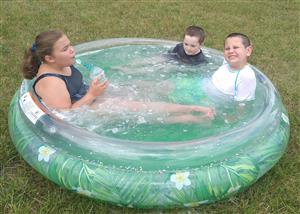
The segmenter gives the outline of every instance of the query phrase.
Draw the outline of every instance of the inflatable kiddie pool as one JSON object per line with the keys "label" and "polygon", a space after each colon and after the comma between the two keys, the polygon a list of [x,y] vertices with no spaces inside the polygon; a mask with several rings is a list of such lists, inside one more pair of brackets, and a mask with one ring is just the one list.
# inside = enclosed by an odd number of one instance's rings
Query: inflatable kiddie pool
{"label": "inflatable kiddie pool", "polygon": [[[110,117],[110,112],[95,117],[94,111],[86,107],[81,109],[64,113],[52,111],[44,107],[32,92],[32,81],[24,80],[11,102],[9,114],[9,129],[12,140],[21,156],[36,170],[50,180],[65,188],[87,196],[121,206],[144,208],[155,208],[190,207],[213,202],[229,197],[248,188],[276,164],[286,148],[289,138],[289,118],[278,93],[268,78],[252,65],[257,77],[256,100],[239,104],[230,98],[226,100],[212,94],[206,94],[207,90],[199,91],[201,98],[194,99],[193,95],[186,95],[182,100],[179,95],[177,101],[186,104],[196,104],[200,100],[202,105],[213,105],[216,109],[217,115],[213,121],[196,124],[167,124],[163,122],[164,114],[154,116],[151,121],[148,116],[153,112],[144,114],[123,112],[117,117]],[[198,87],[193,82],[198,75],[203,79],[209,79],[213,72],[223,61],[222,53],[205,47],[203,50],[209,61],[206,65],[186,65],[165,58],[167,51],[174,46],[177,42],[151,39],[108,39],[76,45],[77,57],[83,62],[95,64],[103,68],[110,82],[107,93],[112,96],[117,95],[130,100],[155,100],[166,99],[161,96],[156,96],[152,87],[146,89],[143,96],[135,97],[140,90],[135,82],[142,81],[155,81],[160,87],[160,81],[167,81],[174,78],[180,81],[182,90],[191,87]],[[87,71],[81,68],[85,80],[89,81]],[[174,103],[174,94],[167,100]],[[133,87],[122,90],[129,85]],[[236,119],[230,121],[230,117]]]}

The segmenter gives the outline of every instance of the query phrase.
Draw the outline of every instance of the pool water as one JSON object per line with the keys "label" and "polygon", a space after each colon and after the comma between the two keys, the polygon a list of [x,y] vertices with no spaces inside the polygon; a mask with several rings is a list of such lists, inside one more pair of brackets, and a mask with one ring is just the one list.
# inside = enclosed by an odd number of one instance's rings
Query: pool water
{"label": "pool water", "polygon": [[[255,101],[240,103],[233,101],[233,97],[227,96],[216,96],[211,92],[215,89],[210,84],[210,79],[212,75],[223,62],[222,56],[204,48],[203,52],[208,58],[208,64],[194,65],[183,64],[169,57],[167,52],[173,47],[169,45],[146,45],[126,45],[116,46],[77,55],[81,62],[101,67],[105,72],[110,84],[100,99],[115,99],[111,105],[96,105],[92,108],[84,107],[74,110],[59,113],[65,120],[74,125],[94,132],[102,136],[126,140],[159,142],[182,141],[194,140],[208,137],[223,133],[236,127],[244,126],[262,112],[266,103],[263,87],[258,83]],[[216,114],[214,120],[206,120],[195,123],[186,122],[174,123],[169,123],[168,118],[179,115],[169,113],[165,107],[153,112],[152,108],[141,111],[129,111],[118,105],[118,100],[125,102],[137,101],[142,103],[164,102],[174,104],[211,106],[215,108]],[[82,72],[86,83],[90,83],[89,71],[80,64],[74,65]],[[194,117],[200,114],[192,113]]]}

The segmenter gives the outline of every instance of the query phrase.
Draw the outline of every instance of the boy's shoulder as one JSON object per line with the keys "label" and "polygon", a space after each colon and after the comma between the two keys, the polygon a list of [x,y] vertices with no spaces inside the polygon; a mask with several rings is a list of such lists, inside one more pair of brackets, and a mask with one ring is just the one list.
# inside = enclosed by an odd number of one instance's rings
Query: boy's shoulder
{"label": "boy's shoulder", "polygon": [[243,74],[245,77],[251,78],[255,79],[256,77],[255,76],[255,72],[254,71],[248,63],[242,70],[244,71]]}
{"label": "boy's shoulder", "polygon": [[184,43],[177,43],[179,44],[175,44],[177,45],[168,52],[172,53],[179,53],[180,51],[184,51],[183,44]]}

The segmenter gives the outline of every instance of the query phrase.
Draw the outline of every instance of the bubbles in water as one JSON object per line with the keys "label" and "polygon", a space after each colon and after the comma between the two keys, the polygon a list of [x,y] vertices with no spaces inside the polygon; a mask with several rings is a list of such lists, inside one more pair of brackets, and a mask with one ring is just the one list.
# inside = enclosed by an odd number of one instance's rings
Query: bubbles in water
{"label": "bubbles in water", "polygon": [[141,124],[146,123],[146,121],[144,117],[140,116],[138,116],[137,123],[137,124]]}
{"label": "bubbles in water", "polygon": [[113,134],[114,132],[114,134],[118,132],[120,130],[118,128],[114,128],[110,131],[112,131]]}
{"label": "bubbles in water", "polygon": [[159,117],[157,117],[156,120],[162,122],[163,120],[163,118]]}
{"label": "bubbles in water", "polygon": [[[67,112],[62,113],[58,112],[59,117],[78,127],[81,127],[99,134],[105,136],[124,139],[143,141],[180,141],[191,140],[209,136],[231,129],[233,127],[238,127],[249,119],[253,110],[261,107],[261,103],[256,106],[249,107],[249,104],[241,103],[238,107],[244,108],[246,113],[238,114],[235,105],[223,98],[207,93],[215,90],[206,86],[206,81],[208,81],[213,73],[223,62],[223,58],[208,50],[202,50],[208,59],[209,63],[195,66],[183,64],[167,57],[167,51],[174,47],[170,45],[125,45],[105,49],[92,53],[80,56],[81,62],[93,64],[102,68],[106,71],[106,75],[110,83],[103,96],[105,99],[116,98],[110,105],[101,104],[98,108],[91,108],[85,107]],[[125,105],[127,101],[144,102],[164,102],[176,104],[213,106],[216,110],[216,117],[212,122],[194,123],[169,123],[170,117],[175,120],[179,118],[188,117],[198,117],[202,115],[194,112],[185,114],[179,113],[169,114],[167,108],[160,111],[149,109],[142,106],[143,111],[129,112]],[[232,123],[228,118],[239,118]],[[122,100],[124,105],[120,105],[117,100]],[[131,108],[137,108],[141,106],[132,105]],[[87,79],[87,74],[83,73],[86,81]]]}

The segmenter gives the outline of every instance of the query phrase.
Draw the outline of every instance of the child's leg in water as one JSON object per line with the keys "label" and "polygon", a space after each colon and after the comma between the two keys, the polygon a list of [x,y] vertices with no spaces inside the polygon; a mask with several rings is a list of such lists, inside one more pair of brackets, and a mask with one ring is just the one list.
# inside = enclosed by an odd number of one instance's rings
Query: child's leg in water
{"label": "child's leg in water", "polygon": [[[104,114],[108,114],[116,116],[117,115],[123,115],[130,112],[142,113],[153,113],[154,115],[159,114],[159,115],[163,114],[163,118],[161,122],[169,124],[176,123],[208,123],[213,117],[206,116],[208,114],[203,113],[203,109],[210,109],[210,108],[198,106],[186,105],[175,104],[171,103],[157,102],[147,102],[131,101],[121,100],[117,98],[103,98],[98,100],[93,106],[93,109],[97,110],[98,113],[102,115]],[[190,113],[197,113],[199,112],[204,114],[194,115]]]}
{"label": "child's leg in water", "polygon": [[208,117],[201,115],[184,114],[184,115],[175,116],[171,116],[171,115],[165,119],[164,118],[164,122],[169,124],[180,123],[194,123],[192,124],[199,123],[204,123],[208,125],[209,125],[211,121]]}
{"label": "child's leg in water", "polygon": [[130,101],[122,100],[116,101],[115,99],[115,105],[118,105],[118,107],[122,107],[127,109],[127,110],[135,112],[140,111],[147,111],[159,113],[165,113],[163,112],[170,113],[186,113],[197,112],[202,113],[206,115],[208,111],[214,111],[210,108],[201,106],[191,105],[184,105],[172,103],[160,102],[150,102]]}

